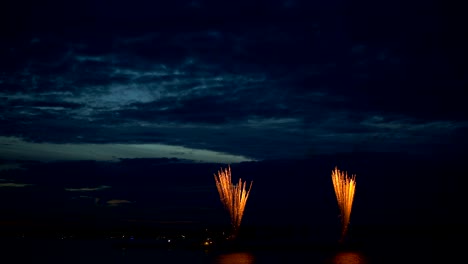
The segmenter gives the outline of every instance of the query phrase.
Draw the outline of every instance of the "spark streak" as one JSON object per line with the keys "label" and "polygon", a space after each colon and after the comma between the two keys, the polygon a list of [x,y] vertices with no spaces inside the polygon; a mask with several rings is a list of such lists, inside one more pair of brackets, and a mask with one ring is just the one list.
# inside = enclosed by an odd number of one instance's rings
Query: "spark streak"
{"label": "spark streak", "polygon": [[246,181],[242,182],[241,177],[236,185],[231,182],[231,169],[229,165],[228,168],[219,170],[217,174],[214,174],[214,176],[218,192],[219,192],[221,202],[222,202],[225,208],[229,213],[231,219],[231,223],[233,228],[233,232],[232,237],[236,237],[238,231],[240,226],[246,204],[253,182],[251,182],[248,190],[246,190]]}
{"label": "spark streak", "polygon": [[332,179],[337,200],[341,215],[342,230],[341,237],[340,241],[343,241],[346,235],[348,228],[355,191],[356,182],[355,179],[356,175],[348,176],[347,172],[340,172],[336,166],[332,173]]}

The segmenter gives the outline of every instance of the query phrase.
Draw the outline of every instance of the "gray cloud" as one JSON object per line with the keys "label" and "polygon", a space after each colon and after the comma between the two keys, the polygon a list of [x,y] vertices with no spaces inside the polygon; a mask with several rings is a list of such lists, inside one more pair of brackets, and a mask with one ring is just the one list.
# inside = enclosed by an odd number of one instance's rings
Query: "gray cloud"
{"label": "gray cloud", "polygon": [[20,188],[32,186],[33,184],[20,183],[8,182],[0,182],[0,188]]}
{"label": "gray cloud", "polygon": [[104,190],[111,188],[110,186],[102,185],[101,186],[93,187],[89,187],[71,188],[65,188],[65,191],[74,192],[92,192]]}

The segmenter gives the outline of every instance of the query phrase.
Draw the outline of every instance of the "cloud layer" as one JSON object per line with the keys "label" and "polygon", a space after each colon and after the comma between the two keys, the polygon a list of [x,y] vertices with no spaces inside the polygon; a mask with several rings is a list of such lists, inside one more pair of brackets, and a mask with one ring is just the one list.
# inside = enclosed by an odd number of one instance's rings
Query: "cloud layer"
{"label": "cloud layer", "polygon": [[[256,159],[279,158],[300,158],[308,155],[344,151],[397,151],[423,153],[430,149],[451,148],[468,126],[465,106],[462,101],[464,80],[457,73],[452,54],[437,37],[445,33],[435,28],[444,26],[443,22],[429,20],[434,11],[429,3],[418,22],[414,22],[402,11],[398,11],[398,1],[388,10],[402,13],[402,20],[391,25],[400,31],[397,35],[383,20],[376,20],[377,34],[355,16],[342,11],[343,5],[306,4],[302,1],[273,1],[268,6],[254,5],[243,8],[243,2],[226,8],[209,1],[183,1],[178,4],[150,4],[151,15],[142,7],[133,7],[138,14],[127,12],[129,7],[118,3],[105,13],[101,4],[89,4],[80,15],[66,15],[69,9],[58,4],[59,16],[65,24],[50,27],[47,20],[38,22],[38,29],[25,22],[16,28],[21,34],[4,37],[0,76],[1,121],[0,136],[36,143],[46,152],[51,144],[71,144],[78,149],[80,144],[120,144],[130,152],[136,146],[174,146],[191,159],[190,152],[210,152]],[[18,158],[22,144],[17,144],[3,153],[2,158]],[[100,18],[80,24],[73,22],[88,16]],[[428,34],[410,34],[412,28]],[[156,157],[170,156],[162,150]],[[67,33],[59,34],[61,27],[68,28]],[[357,5],[349,7],[360,14]],[[427,46],[427,35],[434,45]],[[380,10],[383,18],[390,14]],[[11,154],[16,145],[18,154]],[[257,9],[263,13],[249,12]]]}

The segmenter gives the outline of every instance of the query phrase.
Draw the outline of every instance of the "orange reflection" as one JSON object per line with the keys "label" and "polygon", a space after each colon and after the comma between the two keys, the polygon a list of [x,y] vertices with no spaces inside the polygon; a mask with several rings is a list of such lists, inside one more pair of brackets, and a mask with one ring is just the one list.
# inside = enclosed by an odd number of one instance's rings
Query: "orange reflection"
{"label": "orange reflection", "polygon": [[216,263],[223,264],[253,264],[254,262],[254,257],[252,254],[244,252],[239,252],[237,253],[233,253],[220,255],[216,260]]}
{"label": "orange reflection", "polygon": [[362,254],[355,252],[338,252],[333,258],[331,263],[336,264],[366,264],[368,263],[364,256]]}

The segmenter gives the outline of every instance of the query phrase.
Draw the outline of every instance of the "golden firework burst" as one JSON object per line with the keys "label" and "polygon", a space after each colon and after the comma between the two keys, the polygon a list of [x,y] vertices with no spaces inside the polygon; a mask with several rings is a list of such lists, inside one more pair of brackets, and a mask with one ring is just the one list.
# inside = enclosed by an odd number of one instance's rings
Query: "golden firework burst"
{"label": "golden firework burst", "polygon": [[217,174],[214,174],[214,176],[218,192],[219,192],[220,199],[225,208],[229,213],[233,230],[232,236],[235,237],[239,229],[244,212],[247,200],[249,196],[253,181],[251,182],[248,191],[246,188],[246,182],[240,178],[237,184],[231,183],[231,169],[229,165],[228,168],[219,170]]}
{"label": "golden firework burst", "polygon": [[332,173],[332,179],[337,200],[341,215],[342,230],[341,235],[340,241],[343,241],[346,235],[348,228],[352,207],[355,191],[356,181],[355,179],[356,175],[348,176],[347,172],[341,172],[336,166]]}

